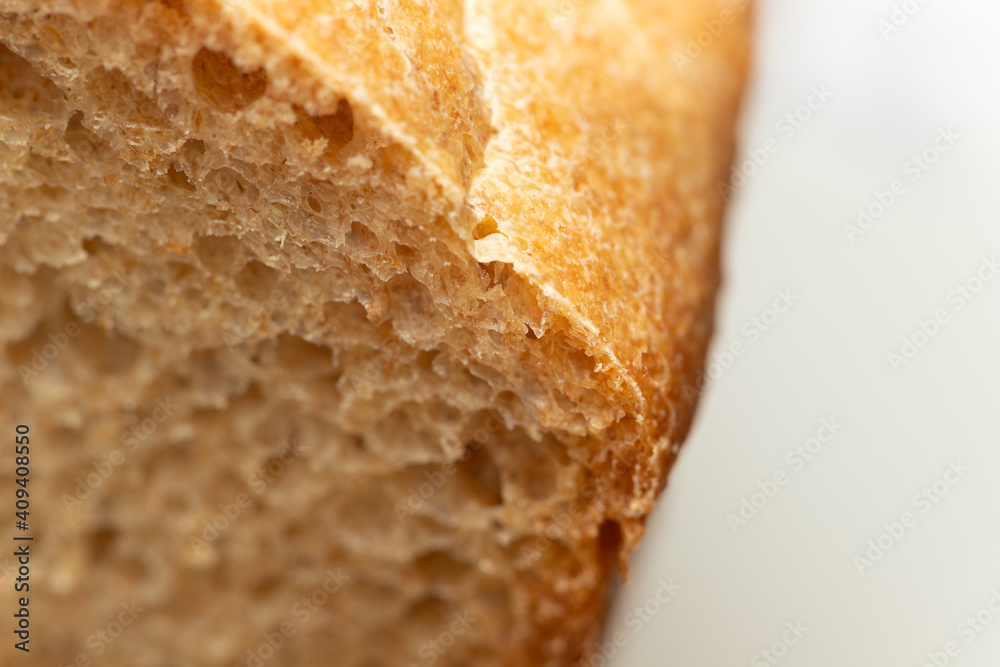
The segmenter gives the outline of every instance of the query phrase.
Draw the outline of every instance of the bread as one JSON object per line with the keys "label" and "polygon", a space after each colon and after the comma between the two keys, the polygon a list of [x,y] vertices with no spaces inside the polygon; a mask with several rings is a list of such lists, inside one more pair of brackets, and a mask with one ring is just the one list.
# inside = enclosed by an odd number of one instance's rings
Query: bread
{"label": "bread", "polygon": [[[614,569],[624,568],[693,416],[683,388],[695,385],[711,330],[723,206],[717,184],[726,182],[748,49],[745,1],[699,0],[317,2],[308,0],[4,0],[0,18],[0,408],[5,433],[24,423],[31,432],[32,657],[42,663],[153,667],[219,665],[575,665],[593,653]],[[6,640],[0,650],[4,664],[23,656]],[[13,465],[3,464],[4,489],[13,488]],[[2,586],[5,609],[16,603],[11,585]]]}

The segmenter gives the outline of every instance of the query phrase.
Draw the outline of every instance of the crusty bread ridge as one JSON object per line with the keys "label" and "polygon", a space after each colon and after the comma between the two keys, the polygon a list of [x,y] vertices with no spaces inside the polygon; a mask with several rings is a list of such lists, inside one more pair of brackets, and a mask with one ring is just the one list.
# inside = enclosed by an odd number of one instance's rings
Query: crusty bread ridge
{"label": "crusty bread ridge", "polygon": [[[723,204],[716,184],[727,181],[734,125],[748,57],[746,1],[702,0],[323,2],[305,0],[3,0],[0,9],[0,401],[3,429],[27,423],[33,432],[34,613],[45,620],[33,639],[32,658],[58,665],[98,655],[92,637],[133,601],[144,611],[100,653],[103,664],[138,665],[398,665],[576,665],[594,651],[613,570],[626,564],[693,416],[691,395],[710,338]],[[712,37],[691,51],[690,38]],[[4,665],[16,656],[5,641]]]}

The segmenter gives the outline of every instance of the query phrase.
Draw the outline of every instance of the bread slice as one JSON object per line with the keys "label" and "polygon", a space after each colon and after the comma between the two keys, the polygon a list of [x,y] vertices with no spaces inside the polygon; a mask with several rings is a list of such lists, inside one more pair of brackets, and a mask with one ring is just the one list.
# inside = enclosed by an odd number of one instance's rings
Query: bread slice
{"label": "bread slice", "polygon": [[[692,395],[712,326],[722,204],[716,184],[726,181],[748,48],[744,1],[658,0],[322,2],[307,0],[4,0],[0,15],[0,408],[5,432],[25,423],[31,429],[32,657],[46,664],[174,665],[573,665],[592,655],[612,574],[636,543],[693,414]],[[4,664],[21,654],[5,641]]]}

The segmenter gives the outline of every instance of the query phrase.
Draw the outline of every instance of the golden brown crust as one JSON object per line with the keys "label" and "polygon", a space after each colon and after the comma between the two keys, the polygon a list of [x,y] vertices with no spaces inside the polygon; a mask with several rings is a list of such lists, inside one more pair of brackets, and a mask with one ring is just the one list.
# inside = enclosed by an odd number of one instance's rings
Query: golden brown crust
{"label": "golden brown crust", "polygon": [[681,395],[700,367],[711,330],[713,300],[718,281],[718,242],[722,208],[715,185],[726,181],[733,140],[733,123],[747,63],[746,16],[723,23],[723,32],[694,63],[677,58],[688,40],[719,19],[728,4],[713,2],[652,2],[576,4],[559,17],[543,4],[481,3],[472,22],[490,27],[471,45],[495,90],[494,135],[469,198],[476,220],[494,220],[499,233],[475,244],[479,261],[505,260],[539,289],[548,307],[566,317],[572,335],[604,371],[616,404],[643,423],[633,456],[644,462],[620,500],[609,494],[610,513],[626,523],[623,548],[627,553],[639,538],[641,522],[666,475],[664,446],[684,440],[695,403]]}

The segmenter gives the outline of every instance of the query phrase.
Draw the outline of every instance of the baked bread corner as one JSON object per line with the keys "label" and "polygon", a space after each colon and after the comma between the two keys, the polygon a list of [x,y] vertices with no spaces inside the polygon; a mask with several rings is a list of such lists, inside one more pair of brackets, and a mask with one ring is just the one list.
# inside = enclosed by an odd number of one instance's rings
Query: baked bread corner
{"label": "baked bread corner", "polygon": [[513,1],[324,2],[301,0],[5,0],[0,13],[0,413],[4,427],[28,423],[34,436],[33,525],[38,542],[32,610],[47,621],[32,647],[39,659],[59,664],[97,655],[91,638],[134,600],[144,611],[102,652],[105,665],[251,665],[270,639],[271,665],[577,665],[595,650],[614,568],[624,569],[693,417],[697,381],[711,332],[723,208],[717,183],[727,182],[749,42],[745,0]]}

